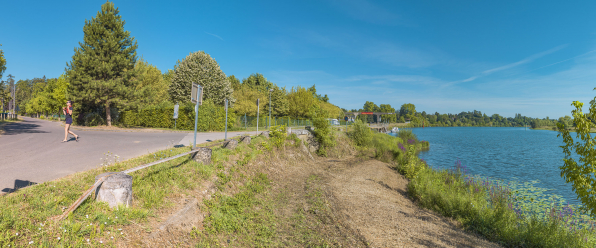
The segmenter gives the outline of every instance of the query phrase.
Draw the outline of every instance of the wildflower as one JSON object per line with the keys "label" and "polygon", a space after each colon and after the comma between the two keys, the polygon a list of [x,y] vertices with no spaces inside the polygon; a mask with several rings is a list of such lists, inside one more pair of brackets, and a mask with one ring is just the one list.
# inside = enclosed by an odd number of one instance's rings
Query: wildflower
{"label": "wildflower", "polygon": [[87,242],[91,241],[89,240],[91,239],[87,239]]}
{"label": "wildflower", "polygon": [[30,241],[29,244],[33,244],[34,242],[35,241]]}
{"label": "wildflower", "polygon": [[104,242],[100,240],[100,243],[102,243]]}
{"label": "wildflower", "polygon": [[20,233],[16,233],[16,236],[20,235],[18,234]]}
{"label": "wildflower", "polygon": [[86,214],[86,218],[89,218],[88,214],[87,216]]}
{"label": "wildflower", "polygon": [[121,232],[121,235],[123,235],[123,232]]}
{"label": "wildflower", "polygon": [[59,237],[56,239],[60,240],[62,238]]}

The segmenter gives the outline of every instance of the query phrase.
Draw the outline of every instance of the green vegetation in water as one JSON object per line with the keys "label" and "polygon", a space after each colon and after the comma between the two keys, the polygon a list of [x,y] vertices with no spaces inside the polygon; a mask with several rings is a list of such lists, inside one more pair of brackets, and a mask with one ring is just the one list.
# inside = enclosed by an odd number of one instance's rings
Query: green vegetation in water
{"label": "green vegetation in water", "polygon": [[535,181],[524,183],[510,182],[506,185],[486,178],[472,177],[466,174],[466,168],[458,161],[452,170],[438,170],[430,168],[425,161],[415,156],[416,151],[428,148],[428,142],[419,142],[407,131],[394,137],[380,133],[370,132],[359,125],[363,123],[355,123],[351,136],[364,152],[374,152],[376,157],[393,163],[398,171],[409,179],[408,192],[412,198],[416,200],[420,206],[433,210],[445,216],[453,218],[462,223],[464,228],[482,235],[487,239],[508,247],[594,247],[596,243],[596,234],[593,229],[595,222],[584,212],[578,211],[578,206],[564,205],[561,196],[546,195],[546,189],[535,187]]}

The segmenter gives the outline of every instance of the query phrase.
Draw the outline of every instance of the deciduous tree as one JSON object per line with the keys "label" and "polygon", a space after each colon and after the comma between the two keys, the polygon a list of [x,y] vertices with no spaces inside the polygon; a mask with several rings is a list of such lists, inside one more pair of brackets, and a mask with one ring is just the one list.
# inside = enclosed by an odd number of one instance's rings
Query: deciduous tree
{"label": "deciduous tree", "polygon": [[[572,188],[582,202],[582,207],[589,212],[592,217],[596,217],[596,182],[596,137],[591,135],[591,131],[596,125],[589,119],[596,119],[596,96],[590,103],[590,108],[588,113],[582,112],[583,103],[575,101],[571,104],[576,108],[572,111],[573,121],[576,127],[576,140],[573,139],[567,126],[562,122],[557,123],[557,127],[559,132],[558,136],[563,136],[564,145],[561,146],[565,155],[564,164],[560,167],[561,171],[561,175],[567,182],[572,184]],[[579,155],[579,159],[577,161],[573,158],[572,153]]]}
{"label": "deciduous tree", "polygon": [[135,65],[136,74],[134,82],[135,91],[139,94],[137,94],[135,103],[139,104],[140,107],[159,104],[168,101],[168,96],[169,82],[163,76],[160,70],[143,59],[139,59]]}
{"label": "deciduous tree", "polygon": [[[4,71],[5,73],[6,67],[6,60],[4,56],[3,50],[1,48],[0,50],[0,79],[2,78]],[[1,43],[0,46],[2,46]]]}
{"label": "deciduous tree", "polygon": [[170,98],[172,102],[189,102],[190,98],[192,83],[197,83],[203,87],[204,91],[203,96],[205,100],[210,98],[215,105],[223,106],[225,99],[228,99],[232,107],[235,102],[233,95],[233,89],[228,79],[215,60],[208,54],[203,51],[199,51],[190,54],[183,60],[178,63],[172,76],[172,82],[169,89]]}
{"label": "deciduous tree", "polygon": [[400,109],[400,116],[414,115],[416,112],[415,105],[410,103],[406,103],[408,104],[403,104]]}

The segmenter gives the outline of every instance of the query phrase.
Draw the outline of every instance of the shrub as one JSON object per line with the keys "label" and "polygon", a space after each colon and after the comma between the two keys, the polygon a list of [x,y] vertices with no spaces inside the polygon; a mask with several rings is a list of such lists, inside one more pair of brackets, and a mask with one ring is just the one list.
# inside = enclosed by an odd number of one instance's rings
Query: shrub
{"label": "shrub", "polygon": [[335,138],[332,131],[331,126],[326,118],[319,117],[313,119],[313,125],[315,128],[314,135],[319,143],[319,148],[316,153],[322,156],[327,156],[327,148],[335,146]]}
{"label": "shrub", "polygon": [[285,143],[285,141],[287,136],[286,129],[285,125],[282,125],[278,126],[271,126],[269,134],[270,138],[270,142],[276,147],[281,148]]}
{"label": "shrub", "polygon": [[359,119],[354,122],[353,126],[353,130],[350,134],[350,137],[355,141],[356,145],[361,146],[365,146],[369,144],[372,140],[373,133],[372,132],[369,127],[360,120]]}
{"label": "shrub", "polygon": [[326,157],[327,155],[327,149],[335,146],[335,137],[332,130],[331,126],[328,120],[326,118],[330,115],[326,110],[321,108],[317,105],[311,107],[309,111],[309,115],[313,118],[312,122],[314,127],[314,135],[317,140],[319,144],[319,148],[317,151],[318,155]]}
{"label": "shrub", "polygon": [[400,137],[402,140],[410,142],[410,140],[414,140],[411,142],[416,142],[417,140],[417,138],[415,134],[414,135],[411,129],[407,129],[403,128],[399,130],[397,137]]}
{"label": "shrub", "polygon": [[[135,111],[127,111],[122,113],[121,122],[123,126],[137,126],[157,128],[174,128],[175,122],[173,118],[174,109],[174,105],[169,103],[151,106]],[[223,131],[225,128],[225,111],[224,107],[214,105],[210,100],[206,100],[199,108],[197,130],[202,131]],[[185,130],[194,130],[194,124],[195,114],[194,109],[195,105],[191,103],[180,104],[178,118],[176,121],[176,129]],[[228,111],[228,129],[232,128],[236,117],[232,111]]]}

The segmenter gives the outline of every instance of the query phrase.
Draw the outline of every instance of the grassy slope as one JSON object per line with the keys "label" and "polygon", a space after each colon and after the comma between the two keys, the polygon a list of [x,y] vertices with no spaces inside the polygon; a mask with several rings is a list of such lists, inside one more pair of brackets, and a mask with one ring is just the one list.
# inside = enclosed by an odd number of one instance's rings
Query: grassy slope
{"label": "grassy slope", "polygon": [[[189,147],[170,149],[26,188],[0,198],[0,246],[23,246],[31,243],[44,247],[79,246],[140,246],[165,214],[176,208],[182,198],[198,194],[202,189],[202,184],[216,176],[218,192],[210,199],[205,201],[202,210],[211,214],[204,220],[204,228],[176,236],[178,245],[208,247],[261,247],[265,246],[308,247],[367,246],[357,232],[338,222],[330,202],[326,198],[315,166],[310,166],[315,161],[306,155],[298,140],[289,137],[279,148],[259,136],[249,145],[240,144],[234,151],[214,148],[212,165],[202,165],[185,157],[133,173],[134,206],[128,209],[111,210],[104,204],[88,200],[64,221],[57,223],[46,221],[49,217],[61,214],[94,180],[95,175],[108,171],[119,171],[187,151]],[[396,169],[410,178],[409,193],[422,206],[460,221],[465,228],[507,246],[554,247],[592,247],[594,240],[593,232],[568,229],[560,219],[543,222],[530,218],[521,218],[507,205],[511,199],[501,191],[481,183],[467,181],[461,174],[429,169],[414,153],[429,144],[418,143],[411,134],[405,133],[398,138],[375,132],[367,144],[358,147],[360,154],[373,154],[377,159],[395,164]],[[355,153],[352,143],[342,133],[336,146],[328,152],[329,157],[340,157]]]}

